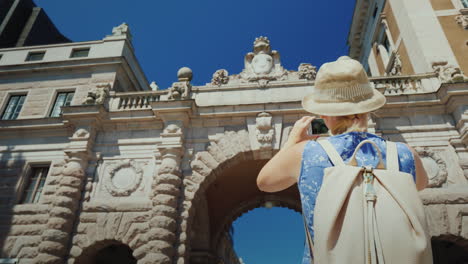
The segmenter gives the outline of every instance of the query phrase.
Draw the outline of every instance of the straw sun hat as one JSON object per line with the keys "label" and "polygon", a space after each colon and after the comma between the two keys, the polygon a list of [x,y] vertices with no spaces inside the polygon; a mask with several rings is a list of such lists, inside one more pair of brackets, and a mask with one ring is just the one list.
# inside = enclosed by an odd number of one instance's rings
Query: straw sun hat
{"label": "straw sun hat", "polygon": [[303,108],[307,111],[315,114],[329,116],[342,116],[370,112],[379,108],[385,104],[386,100],[385,96],[372,87],[362,65],[357,61],[345,56],[341,56],[337,61],[323,64],[316,75],[315,87],[311,93],[305,96],[302,102]]}

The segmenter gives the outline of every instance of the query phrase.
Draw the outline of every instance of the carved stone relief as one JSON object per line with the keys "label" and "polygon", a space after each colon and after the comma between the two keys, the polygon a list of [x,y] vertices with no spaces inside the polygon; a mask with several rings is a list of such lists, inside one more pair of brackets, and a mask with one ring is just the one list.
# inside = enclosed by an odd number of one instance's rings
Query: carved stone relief
{"label": "carved stone relief", "polygon": [[274,133],[274,129],[272,125],[272,118],[271,114],[264,112],[262,112],[257,116],[256,121],[256,135],[257,139],[260,144],[261,148],[271,148],[272,146],[273,139]]}
{"label": "carved stone relief", "polygon": [[454,83],[468,81],[468,77],[465,76],[458,67],[454,67],[453,65],[449,65],[447,61],[442,61],[440,62],[434,62],[432,65],[432,69],[433,67],[435,73],[437,73],[438,77],[442,84],[443,83]]}
{"label": "carved stone relief", "polygon": [[82,103],[82,104],[89,105],[97,105],[104,104],[106,98],[108,97],[111,86],[109,83],[105,83],[101,84],[97,84],[95,88],[88,92],[87,96]]}
{"label": "carved stone relief", "polygon": [[391,76],[400,75],[402,74],[402,63],[399,54],[395,54],[395,58],[394,59],[393,64],[389,72],[390,77]]}
{"label": "carved stone relief", "polygon": [[218,69],[213,75],[211,82],[211,84],[216,86],[220,86],[229,82],[229,78],[228,71],[224,69]]}
{"label": "carved stone relief", "polygon": [[316,66],[312,66],[311,64],[307,63],[301,63],[299,66],[298,71],[298,75],[299,79],[314,80],[315,80],[317,72],[317,70]]}
{"label": "carved stone relief", "polygon": [[416,150],[420,156],[424,167],[428,175],[429,181],[428,187],[441,187],[447,180],[448,174],[447,170],[446,163],[443,159],[437,152],[433,151],[428,148],[416,148]]}
{"label": "carved stone relief", "polygon": [[269,81],[276,80],[283,80],[287,78],[287,71],[281,66],[280,61],[280,56],[278,52],[272,49],[271,51],[270,42],[266,37],[261,36],[254,41],[254,51],[247,54],[244,61],[245,65],[244,70],[240,74],[240,78],[241,82],[257,82],[261,87],[265,87]]}
{"label": "carved stone relief", "polygon": [[456,15],[455,20],[460,26],[466,30],[467,28],[468,30],[468,15],[467,15],[462,14],[457,16]]}
{"label": "carved stone relief", "polygon": [[143,174],[143,169],[133,160],[127,159],[116,163],[109,166],[107,172],[104,177],[104,185],[108,192],[113,196],[129,196],[139,188],[143,188],[142,182]]}
{"label": "carved stone relief", "polygon": [[76,130],[73,135],[72,138],[85,138],[89,137],[90,134],[89,133],[86,129],[82,128],[80,128]]}

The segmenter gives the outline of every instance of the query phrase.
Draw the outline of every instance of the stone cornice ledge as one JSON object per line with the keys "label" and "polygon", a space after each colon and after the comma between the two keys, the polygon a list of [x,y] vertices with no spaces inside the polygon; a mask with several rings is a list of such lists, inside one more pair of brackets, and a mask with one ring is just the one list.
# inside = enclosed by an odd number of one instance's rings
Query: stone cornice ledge
{"label": "stone cornice ledge", "polygon": [[26,130],[38,129],[36,130],[43,129],[55,129],[64,128],[65,126],[64,122],[63,122],[62,118],[56,118],[50,117],[48,118],[23,119],[11,120],[0,120],[0,131],[7,130]]}
{"label": "stone cornice ledge", "polygon": [[422,200],[425,205],[434,204],[464,204],[468,203],[468,185],[462,185],[457,187],[445,188],[430,188],[424,190],[419,193]]}
{"label": "stone cornice ledge", "polygon": [[152,201],[145,199],[134,199],[131,201],[103,201],[87,202],[83,204],[83,211],[86,212],[142,212],[151,210],[152,206]]}

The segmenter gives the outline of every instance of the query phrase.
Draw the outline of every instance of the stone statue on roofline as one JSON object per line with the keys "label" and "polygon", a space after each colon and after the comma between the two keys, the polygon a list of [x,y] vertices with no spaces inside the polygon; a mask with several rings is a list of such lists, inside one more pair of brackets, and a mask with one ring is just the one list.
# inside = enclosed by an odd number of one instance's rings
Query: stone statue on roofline
{"label": "stone statue on roofline", "polygon": [[274,50],[271,50],[270,41],[265,37],[262,36],[255,39],[253,48],[253,52],[249,52],[245,57],[244,62],[244,70],[240,74],[240,80],[243,82],[257,82],[261,87],[265,87],[269,81],[282,80],[286,78],[288,73],[281,65],[280,60],[280,56],[278,52]]}

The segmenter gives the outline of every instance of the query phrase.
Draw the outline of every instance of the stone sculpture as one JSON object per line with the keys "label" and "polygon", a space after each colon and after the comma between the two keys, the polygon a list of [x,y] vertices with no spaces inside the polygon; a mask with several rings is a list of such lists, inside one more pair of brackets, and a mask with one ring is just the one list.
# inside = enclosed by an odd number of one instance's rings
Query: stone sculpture
{"label": "stone sculpture", "polygon": [[241,81],[246,82],[257,82],[261,87],[265,87],[269,81],[276,80],[284,80],[287,76],[287,71],[281,66],[280,61],[280,56],[278,52],[274,50],[271,50],[270,41],[265,37],[261,36],[261,37],[255,39],[254,43],[253,52],[249,52],[245,57],[244,61],[245,65],[244,70],[240,73],[240,77]]}
{"label": "stone sculpture", "polygon": [[95,89],[92,90],[88,92],[87,97],[83,100],[82,104],[87,105],[100,105],[104,104],[105,101],[109,94],[110,87],[111,87],[109,83],[104,83],[106,84],[97,84]]}
{"label": "stone sculpture", "polygon": [[449,65],[447,61],[442,61],[438,62],[434,62],[432,65],[432,69],[433,67],[435,74],[436,72],[441,83],[456,83],[461,82],[468,81],[468,77],[467,77],[461,72],[460,68],[456,67],[452,65]]}
{"label": "stone sculpture", "polygon": [[299,65],[298,72],[299,79],[314,80],[316,76],[317,70],[316,66],[312,66],[311,64],[307,63],[302,63]]}
{"label": "stone sculpture", "polygon": [[271,148],[273,139],[274,131],[272,124],[272,118],[271,114],[264,112],[263,112],[259,114],[258,115],[256,119],[256,133],[257,139],[260,144],[261,148]]}
{"label": "stone sculpture", "polygon": [[229,78],[228,71],[224,69],[218,69],[213,75],[211,82],[212,85],[220,86],[229,82]]}
{"label": "stone sculpture", "polygon": [[174,82],[170,88],[168,90],[168,99],[171,100],[175,100],[186,99],[188,98],[191,91],[191,86],[190,82],[192,79],[193,74],[191,69],[187,67],[182,67],[178,72],[178,82]]}

